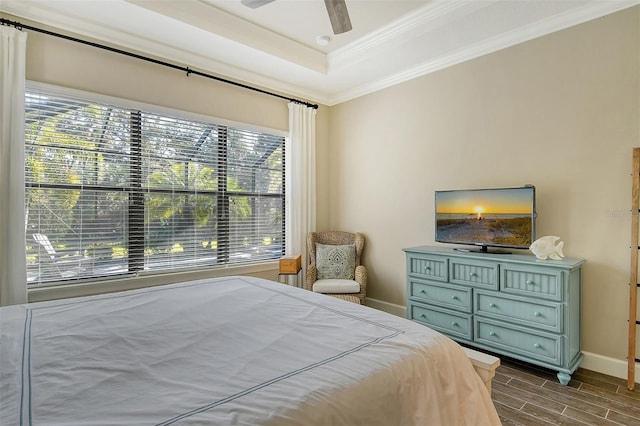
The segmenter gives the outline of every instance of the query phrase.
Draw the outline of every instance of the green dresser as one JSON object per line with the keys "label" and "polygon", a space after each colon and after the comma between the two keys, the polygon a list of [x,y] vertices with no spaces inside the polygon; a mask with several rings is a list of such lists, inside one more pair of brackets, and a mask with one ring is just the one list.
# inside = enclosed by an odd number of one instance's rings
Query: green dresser
{"label": "green dresser", "polygon": [[561,384],[567,385],[582,361],[580,329],[580,296],[582,259],[539,260],[533,255],[465,252],[446,247],[421,246],[406,249],[407,301],[407,318],[435,329],[464,344],[507,356],[558,371],[557,377]]}

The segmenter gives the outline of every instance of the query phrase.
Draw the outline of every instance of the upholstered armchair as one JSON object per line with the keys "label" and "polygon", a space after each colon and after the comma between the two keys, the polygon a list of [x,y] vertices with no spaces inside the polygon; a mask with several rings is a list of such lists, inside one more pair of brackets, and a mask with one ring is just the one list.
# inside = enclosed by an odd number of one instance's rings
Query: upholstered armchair
{"label": "upholstered armchair", "polygon": [[364,235],[360,233],[353,233],[338,231],[329,231],[327,232],[310,232],[307,237],[307,243],[308,261],[305,284],[305,289],[362,304],[366,295],[367,277],[366,268],[360,263],[365,240]]}

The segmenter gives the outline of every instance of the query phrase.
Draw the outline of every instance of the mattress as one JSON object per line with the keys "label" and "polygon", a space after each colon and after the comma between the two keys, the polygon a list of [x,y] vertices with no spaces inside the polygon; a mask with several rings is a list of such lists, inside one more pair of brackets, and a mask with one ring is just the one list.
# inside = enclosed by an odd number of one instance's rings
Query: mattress
{"label": "mattress", "polygon": [[413,322],[360,305],[270,281],[248,277],[231,277],[188,282],[104,295],[5,307],[0,308],[0,425],[150,425],[207,424],[224,425],[439,425],[500,424],[491,398],[460,346],[445,336]]}

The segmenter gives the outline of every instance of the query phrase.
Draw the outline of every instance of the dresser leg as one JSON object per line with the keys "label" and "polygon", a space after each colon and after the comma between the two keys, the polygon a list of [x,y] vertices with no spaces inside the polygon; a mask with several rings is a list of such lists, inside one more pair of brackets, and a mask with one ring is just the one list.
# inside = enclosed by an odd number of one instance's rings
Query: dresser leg
{"label": "dresser leg", "polygon": [[571,379],[571,376],[572,375],[560,372],[557,375],[557,377],[561,385],[565,386],[569,383]]}

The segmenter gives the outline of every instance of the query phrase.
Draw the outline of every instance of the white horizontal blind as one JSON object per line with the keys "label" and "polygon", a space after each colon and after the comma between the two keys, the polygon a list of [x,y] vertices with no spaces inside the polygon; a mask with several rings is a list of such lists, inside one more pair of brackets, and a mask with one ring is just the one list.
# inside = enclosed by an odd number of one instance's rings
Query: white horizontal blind
{"label": "white horizontal blind", "polygon": [[26,205],[28,280],[30,285],[49,285],[77,279],[139,273],[145,271],[169,271],[232,263],[253,262],[277,258],[283,254],[284,240],[284,137],[207,122],[179,118],[81,99],[32,91],[26,96]]}

